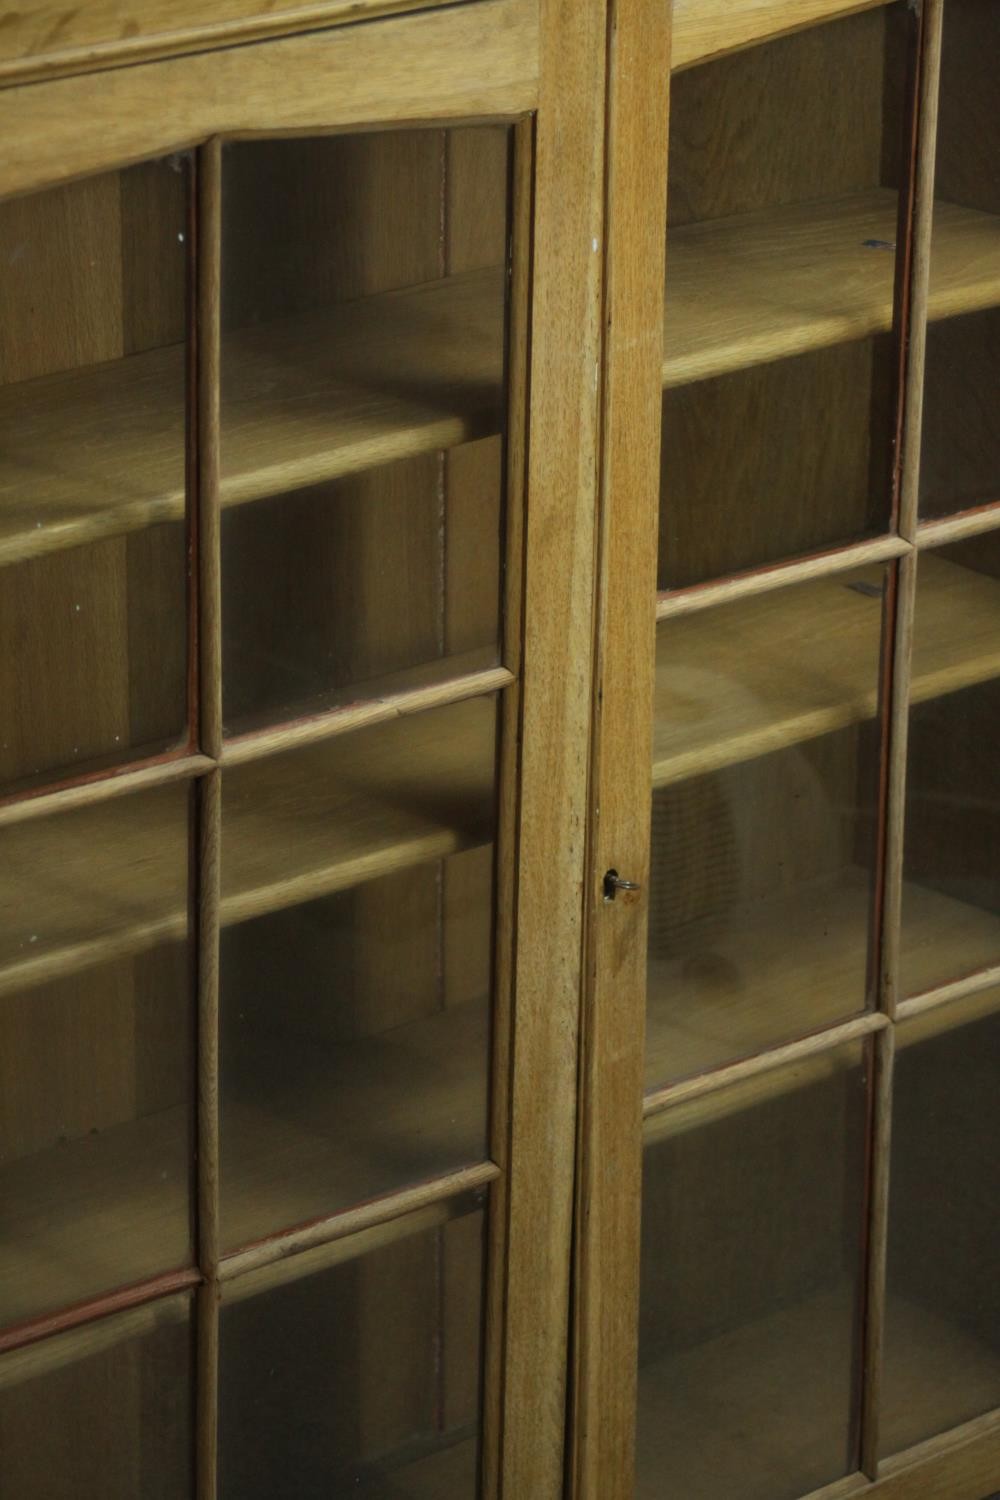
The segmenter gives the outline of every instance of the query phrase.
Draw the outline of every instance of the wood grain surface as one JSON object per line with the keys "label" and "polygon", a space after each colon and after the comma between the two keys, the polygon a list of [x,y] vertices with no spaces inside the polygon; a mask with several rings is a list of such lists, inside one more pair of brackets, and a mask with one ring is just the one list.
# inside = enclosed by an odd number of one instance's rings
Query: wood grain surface
{"label": "wood grain surface", "polygon": [[[663,787],[875,716],[881,620],[880,592],[883,570],[878,567],[837,575],[773,594],[757,595],[729,606],[659,625],[652,785]],[[1000,675],[1000,588],[995,580],[926,553],[921,560],[921,605],[916,630],[912,701],[923,701]]]}
{"label": "wood grain surface", "polygon": [[764,42],[771,38],[842,16],[886,4],[888,0],[674,0],[674,36],[672,52],[672,68],[684,68],[730,51]]}
{"label": "wood grain surface", "polygon": [[[664,386],[673,386],[889,330],[892,322],[893,256],[890,249],[866,247],[868,239],[892,247],[896,237],[896,192],[877,188],[842,198],[795,204],[681,227],[670,231],[666,283]],[[933,319],[995,305],[1000,299],[1000,217],[944,202],[937,202],[928,314]]]}

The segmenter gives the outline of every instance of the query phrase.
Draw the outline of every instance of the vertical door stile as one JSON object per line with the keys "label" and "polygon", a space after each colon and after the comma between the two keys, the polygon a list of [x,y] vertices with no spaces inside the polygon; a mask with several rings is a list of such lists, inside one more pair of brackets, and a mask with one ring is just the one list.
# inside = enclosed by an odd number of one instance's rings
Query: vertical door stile
{"label": "vertical door stile", "polygon": [[[609,19],[603,399],[602,403],[597,616],[582,1050],[574,1320],[573,1500],[632,1500],[636,1396],[643,1069],[652,705],[654,663],[669,72],[670,8],[657,0],[614,0]],[[610,869],[639,887],[605,900],[604,875]]]}
{"label": "vertical door stile", "polygon": [[535,160],[525,586],[514,1032],[505,1279],[502,1474],[504,1500],[559,1500],[564,1491],[565,1431],[583,907],[590,718],[603,199],[606,10],[604,0],[542,0],[540,21],[540,77]]}
{"label": "vertical door stile", "polygon": [[218,765],[222,742],[221,687],[220,508],[219,489],[221,194],[221,144],[214,138],[198,152],[197,297],[196,355],[197,549],[198,627],[195,646],[199,670],[199,713],[202,750],[217,763],[199,784],[197,861],[198,1027],[197,1153],[198,1257],[204,1282],[197,1304],[196,1449],[198,1500],[214,1500],[217,1490],[218,1360],[219,1318],[219,940],[220,912],[221,770]]}
{"label": "vertical door stile", "polygon": [[[916,75],[916,140],[909,239],[909,281],[903,336],[905,352],[895,504],[899,534],[911,544],[915,541],[930,262],[943,0],[927,0],[920,14],[919,60]],[[895,616],[887,638],[891,655],[886,705],[888,737],[887,774],[881,838],[884,842],[883,883],[876,1004],[894,1022],[898,997],[906,759],[917,557],[915,551],[900,559],[891,598]],[[860,1450],[860,1468],[870,1480],[878,1478],[885,1335],[889,1182],[896,1030],[891,1025],[873,1037],[873,1078]]]}
{"label": "vertical door stile", "polygon": [[490,1155],[502,1173],[491,1189],[488,1229],[482,1459],[482,1500],[496,1500],[500,1493],[500,1463],[503,1348],[504,1270],[507,1238],[508,1168],[510,1156],[511,1021],[515,954],[518,791],[519,779],[519,732],[523,652],[524,501],[526,481],[528,402],[528,340],[530,323],[531,222],[534,136],[533,122],[526,118],[514,127],[511,162],[508,260],[507,395],[508,424],[504,454],[505,550],[501,632],[502,662],[516,676],[501,697],[494,973],[493,1065],[490,1104]]}

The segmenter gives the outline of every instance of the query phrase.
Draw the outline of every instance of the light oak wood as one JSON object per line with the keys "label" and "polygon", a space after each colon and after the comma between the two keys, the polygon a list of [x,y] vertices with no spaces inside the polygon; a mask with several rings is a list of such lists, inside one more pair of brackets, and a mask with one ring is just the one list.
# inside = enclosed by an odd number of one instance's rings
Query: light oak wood
{"label": "light oak wood", "polygon": [[[81,131],[78,123],[95,109],[94,82],[83,75],[0,90],[0,132],[9,143],[0,174],[0,195],[14,194],[195,145],[213,135],[312,133],[381,123],[517,116],[536,107],[538,96],[538,0],[478,0],[469,4],[386,18],[383,22],[276,40],[265,46],[236,47],[109,71],[102,77],[93,129]],[[150,97],[160,101],[157,111],[147,109]]]}
{"label": "light oak wood", "polygon": [[[887,331],[892,326],[893,256],[888,251],[864,246],[867,239],[895,244],[897,197],[890,189],[879,188],[833,200],[791,205],[676,228],[670,231],[664,323],[663,385],[670,387]],[[939,201],[935,206],[935,236],[928,305],[929,317],[938,319],[1000,302],[1000,217]]]}
{"label": "light oak wood", "polygon": [[42,1339],[5,1352],[0,1360],[0,1390],[34,1379],[153,1330],[163,1325],[184,1321],[188,1316],[188,1299],[166,1296],[82,1323],[54,1338]]}
{"label": "light oak wood", "polygon": [[[375,730],[375,743],[348,736],[229,772],[224,806],[220,920],[225,925],[349,887],[490,840],[492,825],[491,793],[495,707],[488,698],[455,705],[426,719],[402,719]],[[117,799],[79,808],[68,818],[13,826],[6,832],[0,910],[4,913],[0,994],[181,936],[188,916],[173,872],[186,866],[187,829],[165,787],[131,807]]]}
{"label": "light oak wood", "polygon": [[[639,1473],[636,1494],[639,1500],[662,1500],[663,1476],[682,1467],[691,1500],[741,1489],[762,1499],[769,1494],[768,1475],[786,1472],[779,1467],[791,1430],[802,1461],[807,1464],[811,1434],[828,1430],[829,1403],[847,1405],[851,1392],[831,1378],[829,1383],[795,1382],[795,1368],[811,1367],[806,1353],[818,1338],[849,1344],[853,1333],[853,1306],[847,1285],[821,1291],[797,1304],[675,1355],[669,1364],[649,1364],[640,1374],[640,1422],[644,1406],[655,1441],[645,1448],[651,1460],[649,1471]],[[966,1384],[978,1372],[985,1393],[993,1394],[1000,1369],[1000,1358],[974,1337],[913,1303],[899,1309],[909,1348],[925,1352],[921,1368],[934,1367],[943,1383],[952,1371]],[[713,1413],[721,1403],[746,1435],[746,1443],[713,1450],[710,1463],[704,1450],[705,1434],[713,1428]],[[913,1388],[912,1406],[932,1427],[936,1409],[937,1383]],[[952,1495],[953,1490],[924,1491],[899,1486],[885,1493],[909,1500],[928,1494]],[[907,1346],[902,1346],[889,1356],[907,1362]],[[882,1485],[861,1492],[880,1494]]]}
{"label": "light oak wood", "polygon": [[0,18],[0,83],[82,72],[218,46],[260,40],[267,37],[374,19],[385,15],[456,3],[460,0],[322,0],[307,5],[288,0],[276,5],[264,0],[213,0],[209,8],[198,0],[102,0],[69,10],[57,0],[31,0]]}
{"label": "light oak wood", "polygon": [[1000,1411],[995,1410],[948,1433],[939,1435],[884,1462],[881,1466],[882,1476],[871,1491],[880,1500],[985,1500],[990,1500],[1000,1480]]}
{"label": "light oak wood", "polygon": [[932,236],[936,221],[934,183],[938,128],[938,105],[941,71],[943,3],[925,4],[921,21],[923,36],[920,70],[914,191],[912,261],[909,290],[910,312],[901,460],[902,465],[899,526],[902,534],[912,540],[915,532],[920,482],[920,457],[926,362],[927,324],[931,306],[932,270]]}
{"label": "light oak wood", "polygon": [[[326,318],[295,319],[229,335],[222,358],[232,374],[223,387],[224,471],[219,485],[222,506],[236,505],[470,441],[498,430],[501,367],[499,272],[473,270],[413,288],[346,303]],[[774,210],[672,231],[665,320],[664,385],[673,386],[883,331],[892,324],[892,257],[862,243],[895,235],[895,194],[878,189],[860,197]],[[6,448],[0,483],[0,560],[9,563],[181,517],[184,493],[177,461],[184,435],[161,394],[178,380],[184,351],[169,347],[11,387],[0,393],[0,420],[17,438]],[[939,203],[929,316],[940,317],[1000,302],[1000,218]],[[83,472],[67,456],[87,452]],[[118,414],[110,430],[105,420],[108,409]]]}
{"label": "light oak wood", "polygon": [[870,1479],[877,1478],[881,1443],[885,1358],[887,1280],[886,1275],[889,1226],[890,1161],[896,1030],[890,1025],[876,1036],[874,1042],[874,1073],[871,1096],[872,1124],[869,1199],[867,1210],[868,1238],[865,1272],[866,1285],[862,1342],[860,1450],[860,1466]]}
{"label": "light oak wood", "polygon": [[505,1277],[502,1463],[503,1499],[559,1500],[563,1493],[569,1299],[573,1206],[584,879],[591,695],[596,487],[598,465],[607,13],[604,0],[541,0],[539,106],[536,120],[530,360],[530,413],[525,520],[524,655],[520,720],[521,772],[518,815],[517,916],[507,1254]]}
{"label": "light oak wood", "polygon": [[868,563],[885,562],[907,554],[912,550],[912,544],[900,537],[888,536],[873,541],[855,543],[838,550],[781,564],[698,586],[660,592],[657,597],[656,616],[658,622],[738,599],[785,588],[797,583],[834,575]]}
{"label": "light oak wood", "polygon": [[[202,321],[206,340],[201,356],[202,505],[207,508],[217,487],[224,508],[307,486],[463,442],[498,430],[503,349],[501,272],[474,272],[345,304],[324,317],[311,316],[228,335],[221,356],[226,374],[218,413],[218,355],[211,338],[218,301],[218,212],[203,223]],[[181,377],[183,349],[169,347],[0,390],[0,423],[9,435],[0,476],[0,565],[183,516],[183,415],[162,400]],[[218,195],[218,143],[203,153],[203,207]],[[201,543],[211,551],[214,533],[206,527]],[[219,478],[219,422],[225,437]]]}
{"label": "light oak wood", "polygon": [[[670,16],[660,0],[610,6],[607,246],[605,250],[605,316],[611,333],[605,350],[600,493],[597,652],[595,662],[590,844],[586,893],[587,950],[583,1004],[575,1268],[570,1494],[580,1500],[633,1500],[633,1423],[638,1330],[643,990],[649,860],[648,763],[652,703],[643,686],[653,673],[655,643],[651,604],[655,590],[661,347]],[[642,888],[605,901],[603,877],[612,868]]]}
{"label": "light oak wood", "polygon": [[[774,595],[757,595],[732,606],[661,624],[658,641],[653,752],[653,786],[664,786],[874,717],[876,711],[881,600],[851,587],[880,588],[881,569],[870,569],[857,576],[841,574]],[[928,554],[921,560],[921,608],[917,628],[911,697],[915,703],[1000,675],[1000,591],[995,580]]]}
{"label": "light oak wood", "polygon": [[685,68],[738,49],[759,44],[775,37],[842,16],[884,5],[889,0],[674,0],[674,35],[670,65],[675,69]]}

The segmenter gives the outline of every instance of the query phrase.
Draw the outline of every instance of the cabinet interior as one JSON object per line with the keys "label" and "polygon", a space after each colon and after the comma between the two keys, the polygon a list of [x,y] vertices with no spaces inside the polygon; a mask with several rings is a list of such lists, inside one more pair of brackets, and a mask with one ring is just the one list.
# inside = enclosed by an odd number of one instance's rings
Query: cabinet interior
{"label": "cabinet interior", "polygon": [[[898,213],[908,186],[913,14],[890,3],[684,67],[672,78],[667,223],[648,982],[637,1496],[654,1500],[669,1480],[697,1500],[771,1500],[831,1485],[861,1467],[862,1245],[871,1055],[824,1052],[685,1097],[686,1081],[861,1015],[879,990],[880,785],[887,772],[887,678],[901,578],[898,563],[834,563],[814,580],[698,599],[697,587],[889,534],[896,524],[893,472],[899,387]],[[1000,657],[1000,557],[996,534],[919,551],[911,678],[900,993],[911,996],[1000,963],[996,746]],[[950,0],[946,12],[924,403],[921,520],[980,506],[996,498],[998,436],[995,404],[1000,258],[991,49],[996,7]],[[934,1104],[906,1146],[890,1231],[889,1337],[880,1445],[886,1457],[997,1405],[1000,1346],[988,1283],[988,1212],[972,1228],[964,1277],[947,1245],[983,1177],[976,1111],[958,1098],[959,1065],[942,1066]],[[922,1200],[920,1155],[955,1176],[954,1217],[930,1215],[912,1255],[906,1245]],[[967,1017],[960,1004],[929,1012],[898,1046],[943,1054]],[[709,45],[713,14],[679,4],[682,46]],[[969,1031],[993,1038],[996,991],[973,995]],[[915,1118],[924,1096],[915,1082],[902,1115]]]}
{"label": "cabinet interior", "polygon": [[[243,143],[223,148],[221,278],[222,695],[227,739],[240,738],[241,761],[223,774],[221,924],[221,1232],[225,1251],[486,1160],[489,1152],[498,699],[469,687],[465,700],[259,758],[253,733],[482,672],[501,663],[504,397],[511,130],[489,125]],[[205,309],[195,156],[153,162],[0,205],[6,327],[0,419],[13,440],[0,463],[0,626],[20,647],[5,657],[0,780],[9,791],[164,757],[198,743],[188,604],[198,531],[189,515],[204,467],[197,413]],[[196,979],[189,852],[201,816],[198,790],[186,781],[2,828],[5,930],[0,936],[0,1052],[8,1059],[2,1103],[3,1321],[11,1324],[193,1262]],[[344,1343],[340,1384],[356,1383],[355,1411],[331,1440],[359,1494],[430,1496],[444,1475],[476,1473],[482,1214],[409,1234],[336,1272],[337,1284],[306,1294],[306,1315],[339,1322],[341,1303],[355,1305],[355,1339]],[[149,1338],[99,1369],[108,1406],[125,1408],[159,1357]],[[396,1362],[394,1420],[386,1422],[371,1351],[407,1338],[412,1323],[412,1357]],[[332,1459],[323,1443],[300,1457],[297,1493],[318,1493]],[[261,1395],[232,1358],[238,1447]],[[265,1467],[254,1478],[231,1454],[225,1494],[273,1493]],[[46,1494],[71,1494],[72,1470],[55,1460]],[[235,1349],[250,1313],[250,1302],[227,1317]],[[192,1435],[171,1426],[174,1472]],[[63,1394],[71,1417],[85,1405],[71,1379]]]}

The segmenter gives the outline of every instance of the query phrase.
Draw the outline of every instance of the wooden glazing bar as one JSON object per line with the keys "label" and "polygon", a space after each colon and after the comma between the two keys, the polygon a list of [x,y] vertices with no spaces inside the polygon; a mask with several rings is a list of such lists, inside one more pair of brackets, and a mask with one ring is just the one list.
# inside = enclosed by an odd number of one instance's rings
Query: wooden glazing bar
{"label": "wooden glazing bar", "polygon": [[874,1076],[872,1090],[871,1134],[867,1220],[863,1343],[860,1455],[861,1468],[870,1479],[877,1479],[879,1460],[879,1424],[884,1356],[890,1155],[895,1034],[894,1027],[888,1026],[874,1036]]}
{"label": "wooden glazing bar", "polygon": [[[827,1056],[839,1047],[877,1033],[889,1025],[886,1015],[871,1011],[855,1019],[694,1078],[686,1079],[646,1095],[644,1102],[644,1140],[675,1133],[671,1119],[676,1110],[678,1131],[691,1128],[824,1076],[836,1063]],[[699,1108],[688,1111],[682,1107],[696,1104]]]}
{"label": "wooden glazing bar", "polygon": [[[79,1345],[81,1358],[90,1352],[90,1330],[100,1330],[103,1318],[133,1311],[132,1321],[121,1320],[128,1338],[133,1330],[154,1325],[159,1316],[170,1316],[162,1311],[164,1298],[175,1292],[196,1286],[201,1280],[200,1273],[192,1268],[167,1273],[53,1313],[8,1327],[0,1333],[0,1390],[8,1381],[8,1372],[18,1367],[8,1364],[10,1351],[51,1348],[51,1338],[78,1329],[82,1332]],[[49,1367],[41,1351],[39,1357],[42,1367]],[[18,1373],[12,1380],[28,1378],[28,1374]],[[106,1347],[98,1337],[93,1347]],[[117,1333],[109,1342],[118,1343]],[[75,1345],[67,1342],[64,1346],[72,1349]]]}
{"label": "wooden glazing bar", "polygon": [[[910,1023],[899,1032],[899,1045],[904,1046],[994,1012],[1000,1005],[1000,964],[900,1002],[897,1009],[897,1021]],[[924,1018],[919,1026],[913,1024],[918,1017]]]}
{"label": "wooden glazing bar", "polygon": [[16,1329],[8,1329],[0,1339],[0,1391],[53,1372],[157,1328],[164,1323],[175,1323],[184,1313],[170,1293],[183,1292],[199,1283],[197,1271],[182,1271],[128,1289]]}
{"label": "wooden glazing bar", "polygon": [[107,802],[124,795],[195,778],[212,769],[214,762],[203,754],[181,754],[122,770],[109,769],[106,774],[54,790],[26,795],[0,803],[0,828],[33,819],[51,816],[80,807]]}
{"label": "wooden glazing bar", "polygon": [[220,403],[222,150],[219,138],[209,141],[198,154],[199,238],[198,242],[197,425],[198,473],[197,509],[199,618],[198,641],[200,676],[200,730],[203,751],[217,760],[222,748],[220,448]]}
{"label": "wooden glazing bar", "polygon": [[930,308],[932,241],[935,215],[934,183],[941,56],[943,0],[926,0],[922,8],[922,40],[917,117],[917,150],[914,198],[910,308],[909,347],[901,453],[901,480],[899,528],[902,535],[912,540],[916,533],[920,476],[920,462],[927,324]]}
{"label": "wooden glazing bar", "polygon": [[386,120],[396,124],[516,115],[537,104],[538,0],[478,0],[474,3],[388,18],[376,25],[336,27],[329,31],[143,63],[104,73],[97,95],[90,77],[67,77],[0,90],[0,133],[8,144],[0,174],[0,194],[13,195],[189,147],[217,134],[314,132],[319,125],[331,130]]}
{"label": "wooden glazing bar", "polygon": [[678,70],[830,20],[887,4],[890,0],[674,0],[674,37],[671,66]]}
{"label": "wooden glazing bar", "polygon": [[465,1195],[482,1192],[501,1175],[494,1162],[482,1162],[262,1241],[221,1258],[218,1265],[218,1278],[225,1283],[249,1277],[254,1290],[310,1273],[312,1266],[327,1265],[365,1252],[356,1247],[370,1239],[373,1244],[389,1243],[392,1239],[413,1233],[415,1223],[444,1223],[452,1214],[447,1205],[462,1201]]}
{"label": "wooden glazing bar", "polygon": [[919,523],[916,534],[917,546],[923,550],[1000,528],[1000,501],[995,500],[980,507],[942,519]]}
{"label": "wooden glazing bar", "polygon": [[[608,119],[604,284],[605,352],[602,392],[597,605],[585,953],[578,1141],[570,1491],[575,1500],[630,1500],[633,1495],[639,1304],[639,1236],[642,1183],[641,1103],[643,1086],[650,825],[650,763],[655,655],[654,601],[659,510],[662,336],[668,137],[670,8],[655,0],[614,0],[609,8]],[[611,868],[640,888],[605,900],[604,875]]]}
{"label": "wooden glazing bar", "polygon": [[504,1288],[510,1149],[510,1118],[518,833],[521,695],[519,682],[523,659],[524,518],[528,427],[528,370],[534,123],[525,119],[512,132],[509,199],[510,273],[507,337],[507,432],[504,458],[505,562],[502,619],[502,656],[516,675],[501,698],[498,806],[495,876],[495,916],[489,1150],[501,1173],[492,1190],[487,1227],[481,1481],[484,1500],[499,1500],[500,1476]]}
{"label": "wooden glazing bar", "polygon": [[216,768],[199,783],[198,812],[197,898],[198,1098],[198,1260],[206,1278],[216,1275],[219,1255],[219,992],[221,821],[222,772]]}
{"label": "wooden glazing bar", "polygon": [[866,1491],[878,1500],[987,1500],[1000,1484],[1000,1412],[999,1408],[883,1461],[879,1480]]}
{"label": "wooden glazing bar", "polygon": [[656,621],[687,614],[733,600],[836,574],[850,569],[893,559],[911,550],[911,544],[900,537],[884,537],[720,581],[671,592],[662,592],[656,597]]}
{"label": "wooden glazing bar", "polygon": [[240,764],[300,746],[319,742],[341,734],[504,689],[515,682],[514,672],[498,666],[451,677],[446,681],[377,696],[319,714],[225,740],[221,754],[222,765]]}
{"label": "wooden glazing bar", "polygon": [[219,1310],[220,1292],[219,1283],[214,1279],[198,1288],[195,1304],[196,1329],[195,1450],[195,1500],[215,1500],[217,1493],[218,1464],[217,1459],[219,1387]]}
{"label": "wooden glazing bar", "polygon": [[888,1016],[895,1017],[898,998],[903,890],[906,770],[913,650],[917,555],[911,554],[901,560],[898,566],[895,601],[896,612],[892,658],[891,694],[888,709],[888,774],[884,802],[885,847],[880,944],[880,972],[877,982],[878,1005]]}

